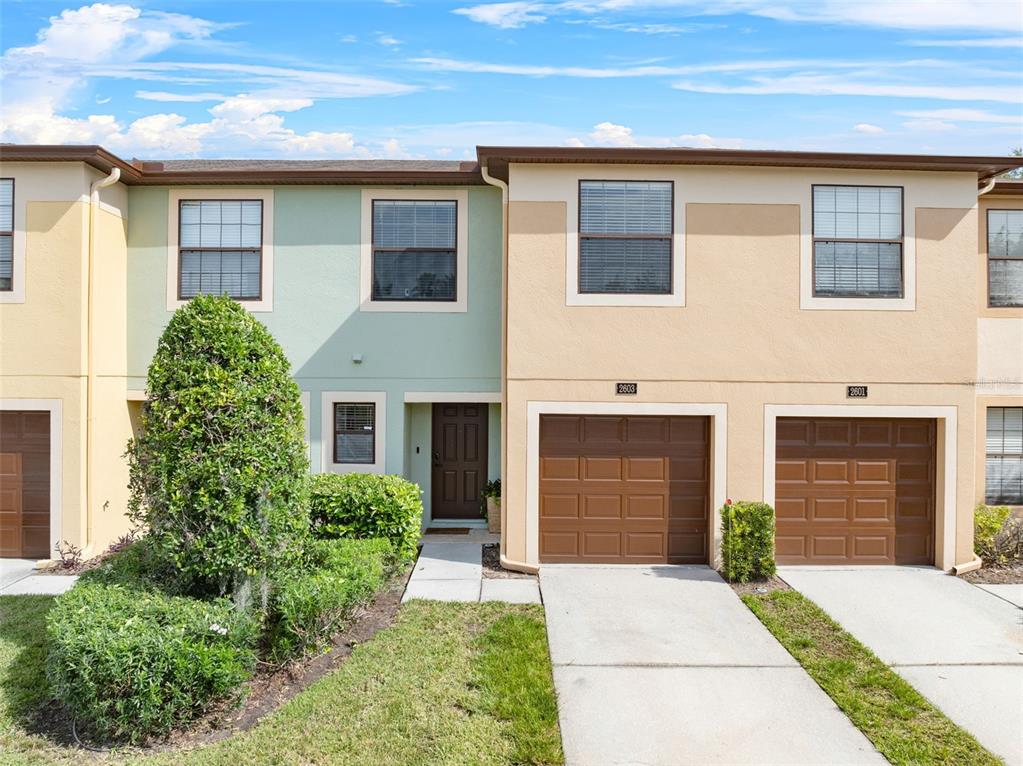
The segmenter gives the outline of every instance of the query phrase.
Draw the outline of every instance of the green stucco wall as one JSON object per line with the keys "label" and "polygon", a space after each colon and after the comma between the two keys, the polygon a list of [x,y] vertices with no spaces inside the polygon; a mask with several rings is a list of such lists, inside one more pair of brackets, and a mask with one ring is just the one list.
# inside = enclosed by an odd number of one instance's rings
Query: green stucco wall
{"label": "green stucco wall", "polygon": [[[488,186],[468,189],[468,311],[464,313],[391,313],[359,311],[360,230],[361,188],[353,187],[312,186],[274,188],[274,252],[273,311],[256,313],[283,346],[301,390],[309,393],[310,414],[311,470],[320,471],[320,401],[322,391],[384,391],[387,395],[385,446],[387,472],[413,474],[418,481],[430,471],[413,465],[414,439],[423,440],[421,420],[429,405],[414,407],[403,402],[406,391],[496,392],[500,390],[500,277],[501,206],[499,191]],[[129,193],[128,253],[128,388],[144,390],[146,369],[170,313],[166,307],[167,273],[168,189],[131,187]],[[499,428],[490,428],[491,476],[498,475]],[[351,360],[355,354],[363,355],[360,365]]]}

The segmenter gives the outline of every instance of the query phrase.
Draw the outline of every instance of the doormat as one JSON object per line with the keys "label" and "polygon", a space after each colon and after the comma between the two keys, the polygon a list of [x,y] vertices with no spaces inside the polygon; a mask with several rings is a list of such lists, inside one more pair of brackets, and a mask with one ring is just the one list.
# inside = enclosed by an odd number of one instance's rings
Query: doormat
{"label": "doormat", "polygon": [[469,534],[470,529],[463,527],[448,527],[438,528],[428,528],[425,532],[426,535],[465,535]]}

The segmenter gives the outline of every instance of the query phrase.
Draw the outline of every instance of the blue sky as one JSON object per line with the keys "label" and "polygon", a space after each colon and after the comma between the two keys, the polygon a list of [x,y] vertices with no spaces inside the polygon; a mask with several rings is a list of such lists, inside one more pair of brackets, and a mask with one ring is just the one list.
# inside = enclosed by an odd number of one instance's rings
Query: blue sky
{"label": "blue sky", "polygon": [[24,0],[2,0],[2,140],[25,143],[99,143],[126,157],[390,157],[471,158],[475,144],[689,146],[854,151],[1002,154],[1023,143],[1023,4],[1016,0],[571,0],[511,2],[443,2],[439,0],[182,2],[170,0],[82,5]]}

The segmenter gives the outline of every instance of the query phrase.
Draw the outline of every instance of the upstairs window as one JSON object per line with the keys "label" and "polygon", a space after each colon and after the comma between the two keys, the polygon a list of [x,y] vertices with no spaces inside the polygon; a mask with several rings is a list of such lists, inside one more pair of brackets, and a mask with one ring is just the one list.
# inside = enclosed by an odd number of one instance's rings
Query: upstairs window
{"label": "upstairs window", "polygon": [[815,185],[813,189],[813,294],[820,297],[902,298],[903,294],[903,190],[898,187]]}
{"label": "upstairs window", "polygon": [[224,295],[240,300],[257,300],[261,299],[262,241],[262,226],[263,204],[261,200],[205,200],[181,200],[179,210],[179,299],[186,300],[201,294]]}
{"label": "upstairs window", "polygon": [[336,402],[334,406],[334,440],[333,463],[338,464],[374,464],[376,449],[376,405],[372,403],[356,403]]}
{"label": "upstairs window", "polygon": [[988,407],[987,412],[986,439],[986,502],[992,504],[1023,505],[1023,407]]}
{"label": "upstairs window", "polygon": [[14,222],[14,178],[2,178],[0,182],[0,292],[12,292],[14,288],[14,259],[13,236]]}
{"label": "upstairs window", "polygon": [[426,301],[437,302],[457,300],[457,203],[453,200],[372,200],[372,301]]}
{"label": "upstairs window", "polygon": [[989,210],[987,219],[988,255],[988,279],[989,307],[1023,307],[1023,210]]}
{"label": "upstairs window", "polygon": [[671,294],[672,285],[673,186],[671,182],[612,181],[581,181],[579,201],[579,267],[578,282],[580,294]]}

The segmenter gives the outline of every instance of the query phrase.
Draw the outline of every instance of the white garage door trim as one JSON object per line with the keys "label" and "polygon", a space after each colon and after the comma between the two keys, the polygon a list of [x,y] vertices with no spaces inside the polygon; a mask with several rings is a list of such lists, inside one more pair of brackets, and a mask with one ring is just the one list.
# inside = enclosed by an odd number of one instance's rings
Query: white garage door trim
{"label": "white garage door trim", "polygon": [[56,545],[61,541],[62,524],[62,399],[27,399],[5,398],[0,400],[0,410],[21,411],[47,411],[50,417],[50,552],[54,551]]}
{"label": "white garage door trim", "polygon": [[764,501],[773,507],[775,503],[776,433],[776,418],[797,416],[820,417],[900,418],[924,418],[944,421],[944,456],[938,456],[938,460],[943,460],[944,486],[943,508],[940,516],[943,540],[941,561],[935,564],[945,570],[950,570],[955,564],[957,460],[957,408],[953,406],[905,405],[809,405],[793,404],[779,405],[769,404],[764,406],[764,438],[763,493]]}
{"label": "white garage door trim", "polygon": [[712,505],[710,521],[713,538],[712,550],[716,561],[720,554],[720,510],[726,499],[727,433],[727,405],[723,403],[672,403],[638,402],[628,403],[606,402],[527,401],[526,530],[526,563],[539,566],[539,458],[540,416],[548,414],[577,415],[616,415],[707,416],[711,418],[713,456],[711,469]]}

